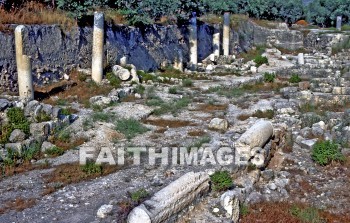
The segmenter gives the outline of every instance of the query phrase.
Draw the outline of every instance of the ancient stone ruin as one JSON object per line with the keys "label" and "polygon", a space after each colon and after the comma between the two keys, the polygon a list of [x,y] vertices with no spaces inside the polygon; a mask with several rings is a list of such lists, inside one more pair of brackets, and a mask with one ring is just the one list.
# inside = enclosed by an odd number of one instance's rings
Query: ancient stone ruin
{"label": "ancient stone ruin", "polygon": [[[204,21],[194,13],[189,21],[183,25],[137,27],[122,25],[108,25],[103,12],[95,12],[93,25],[63,30],[58,25],[13,25],[14,32],[0,32],[0,171],[0,222],[126,222],[130,223],[191,222],[255,222],[268,206],[268,213],[281,214],[279,209],[286,209],[285,218],[298,222],[303,211],[313,211],[318,221],[336,219],[346,222],[350,218],[344,207],[348,206],[350,139],[350,56],[349,31],[341,31],[342,17],[336,19],[336,30],[312,29],[296,24],[290,27],[283,23],[254,20],[224,12],[216,24]],[[332,157],[324,157],[325,153],[332,153]]]}

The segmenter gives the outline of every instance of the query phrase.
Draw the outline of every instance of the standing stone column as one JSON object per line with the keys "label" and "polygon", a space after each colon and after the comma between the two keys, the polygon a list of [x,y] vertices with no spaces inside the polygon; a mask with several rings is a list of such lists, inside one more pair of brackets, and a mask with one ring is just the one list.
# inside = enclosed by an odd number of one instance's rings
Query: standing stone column
{"label": "standing stone column", "polygon": [[226,12],[224,13],[223,28],[223,52],[225,56],[228,56],[229,54],[229,50],[230,32],[230,13]]}
{"label": "standing stone column", "polygon": [[213,36],[213,52],[214,56],[219,56],[220,54],[220,33],[214,33]]}
{"label": "standing stone column", "polygon": [[197,32],[197,27],[196,14],[194,11],[192,14],[192,17],[190,21],[190,31],[189,35],[190,53],[190,68],[191,70],[195,70],[197,69],[198,57],[198,51]]}
{"label": "standing stone column", "polygon": [[342,25],[342,16],[337,16],[336,27],[337,30],[340,31],[341,31]]}
{"label": "standing stone column", "polygon": [[25,29],[25,26],[21,25],[20,25],[16,27],[15,32],[15,38],[16,60],[18,77],[18,81],[19,95],[21,99],[29,100],[33,100],[34,98],[33,80],[31,70],[31,64],[30,57],[23,55],[24,50],[23,49],[23,33]]}
{"label": "standing stone column", "polygon": [[181,48],[179,51],[178,49],[178,54],[176,58],[175,57],[174,68],[176,69],[182,72],[183,72],[183,56]]}
{"label": "standing stone column", "polygon": [[304,54],[303,53],[299,53],[298,56],[298,64],[300,65],[304,65],[305,61],[304,63]]}
{"label": "standing stone column", "polygon": [[99,12],[95,12],[94,15],[94,22],[93,37],[92,58],[92,79],[97,83],[101,83],[103,74],[103,60],[104,32],[104,17],[103,13]]}

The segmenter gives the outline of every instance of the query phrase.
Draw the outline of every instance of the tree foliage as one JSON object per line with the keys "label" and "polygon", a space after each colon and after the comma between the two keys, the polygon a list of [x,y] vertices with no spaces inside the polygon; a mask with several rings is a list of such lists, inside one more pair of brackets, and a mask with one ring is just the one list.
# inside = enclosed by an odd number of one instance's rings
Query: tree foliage
{"label": "tree foliage", "polygon": [[350,0],[331,0],[333,1],[325,0],[315,0],[309,4],[308,5],[305,9],[305,12],[307,20],[315,23],[320,26],[324,27],[329,26],[334,26],[336,19],[337,16],[343,16],[343,21],[347,23],[349,22],[350,12]]}
{"label": "tree foliage", "polygon": [[[245,14],[258,19],[277,20],[283,21],[291,24],[301,19],[306,19],[309,23],[313,23],[325,27],[334,26],[337,16],[343,16],[343,22],[349,23],[350,11],[350,0],[254,0],[191,0],[193,1],[185,0],[34,0],[45,4],[49,7],[56,7],[62,10],[68,11],[72,17],[78,19],[87,14],[91,14],[97,8],[109,8],[119,10],[132,25],[150,24],[164,17],[170,18],[171,20],[182,19],[188,20],[192,12],[195,12],[199,15],[210,13],[220,15],[227,11],[232,13]],[[14,10],[18,9],[26,3],[33,0],[0,0],[0,6],[8,10]]]}

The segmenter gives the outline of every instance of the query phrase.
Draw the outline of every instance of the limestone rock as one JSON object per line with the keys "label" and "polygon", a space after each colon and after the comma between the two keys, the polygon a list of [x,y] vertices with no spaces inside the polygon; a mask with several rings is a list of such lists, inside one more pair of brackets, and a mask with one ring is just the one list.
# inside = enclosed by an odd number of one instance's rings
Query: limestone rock
{"label": "limestone rock", "polygon": [[215,118],[211,120],[209,124],[209,128],[213,129],[222,130],[227,130],[228,126],[228,121],[224,119],[216,118]]}
{"label": "limestone rock", "polygon": [[22,152],[23,147],[22,143],[9,143],[5,144],[5,149],[8,150],[12,150],[18,152],[20,155]]}
{"label": "limestone rock", "polygon": [[48,136],[50,133],[50,124],[46,122],[41,122],[43,123],[31,123],[30,126],[30,131],[31,135],[35,137],[40,136]]}
{"label": "limestone rock", "polygon": [[8,106],[9,108],[10,103],[7,99],[0,99],[0,111],[4,111]]}
{"label": "limestone rock", "polygon": [[131,118],[139,120],[146,118],[152,113],[153,109],[145,105],[132,103],[130,102],[126,102],[121,104],[118,106],[112,107],[105,109],[110,113],[114,113],[118,115],[118,117],[125,118]]}
{"label": "limestone rock", "polygon": [[92,105],[102,106],[106,106],[111,104],[112,102],[116,102],[120,99],[116,96],[111,97],[107,97],[100,95],[99,96],[95,96],[90,98],[89,101]]}
{"label": "limestone rock", "polygon": [[49,149],[53,148],[55,145],[49,142],[45,141],[42,143],[41,150],[43,152],[44,152]]}
{"label": "limestone rock", "polygon": [[104,218],[111,213],[113,209],[113,205],[103,205],[98,209],[97,214],[97,216],[100,218]]}
{"label": "limestone rock", "polygon": [[24,140],[25,140],[26,134],[22,131],[18,129],[14,129],[16,130],[13,130],[9,138],[9,141],[12,142],[20,142]]}

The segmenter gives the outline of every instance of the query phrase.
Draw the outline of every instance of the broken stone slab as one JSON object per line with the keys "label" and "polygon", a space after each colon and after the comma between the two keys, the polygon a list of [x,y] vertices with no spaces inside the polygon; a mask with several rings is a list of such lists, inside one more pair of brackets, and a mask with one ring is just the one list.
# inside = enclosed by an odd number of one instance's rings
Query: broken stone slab
{"label": "broken stone slab", "polygon": [[125,119],[132,118],[138,120],[140,120],[148,117],[153,111],[153,109],[145,105],[141,104],[137,104],[130,102],[127,102],[123,103],[118,106],[106,108],[104,111],[108,113],[114,113],[118,115],[118,117],[123,118],[127,118]]}
{"label": "broken stone slab", "polygon": [[305,149],[309,149],[308,150],[312,149],[315,144],[318,140],[319,139],[307,139],[309,140],[305,140],[301,141],[300,146]]}
{"label": "broken stone slab", "polygon": [[204,172],[193,173],[195,172],[189,172],[167,186],[158,192],[153,195],[149,200],[147,200],[140,205],[133,209],[128,216],[127,223],[140,223],[138,222],[146,223],[155,223],[166,222],[172,218],[172,217],[176,217],[176,214],[189,206],[196,199],[209,191],[209,175]]}
{"label": "broken stone slab", "polygon": [[228,121],[224,119],[216,118],[215,118],[211,120],[209,124],[209,128],[219,130],[227,130],[228,126]]}

